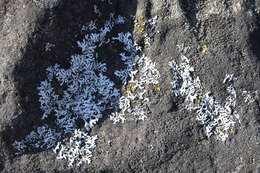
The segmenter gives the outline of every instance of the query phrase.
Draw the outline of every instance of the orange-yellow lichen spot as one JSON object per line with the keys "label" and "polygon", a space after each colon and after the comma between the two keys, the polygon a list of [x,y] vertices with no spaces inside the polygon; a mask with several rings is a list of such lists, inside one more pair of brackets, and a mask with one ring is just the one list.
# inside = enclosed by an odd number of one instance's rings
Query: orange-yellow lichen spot
{"label": "orange-yellow lichen spot", "polygon": [[131,91],[130,87],[128,88],[127,89],[127,93]]}
{"label": "orange-yellow lichen spot", "polygon": [[223,131],[224,129],[224,128],[220,126],[219,128],[219,126],[215,128],[218,130]]}
{"label": "orange-yellow lichen spot", "polygon": [[143,28],[139,31],[142,33],[144,33],[145,29]]}
{"label": "orange-yellow lichen spot", "polygon": [[229,130],[230,133],[234,133],[234,128],[232,126]]}
{"label": "orange-yellow lichen spot", "polygon": [[134,25],[134,27],[140,28],[141,27],[139,23],[137,21]]}
{"label": "orange-yellow lichen spot", "polygon": [[140,20],[144,19],[144,16],[140,16],[139,18]]}
{"label": "orange-yellow lichen spot", "polygon": [[203,45],[202,48],[202,53],[206,53],[208,50],[208,49],[207,45]]}
{"label": "orange-yellow lichen spot", "polygon": [[134,92],[135,91],[134,84],[133,83],[129,83],[129,85],[127,91]]}
{"label": "orange-yellow lichen spot", "polygon": [[129,86],[132,87],[135,85],[132,83],[130,83]]}

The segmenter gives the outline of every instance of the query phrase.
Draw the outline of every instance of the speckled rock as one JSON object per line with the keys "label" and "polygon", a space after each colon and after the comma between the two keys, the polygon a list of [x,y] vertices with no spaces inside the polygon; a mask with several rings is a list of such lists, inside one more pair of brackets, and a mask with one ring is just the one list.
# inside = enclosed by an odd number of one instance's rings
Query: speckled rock
{"label": "speckled rock", "polygon": [[[103,119],[92,129],[91,134],[98,137],[91,164],[87,164],[80,167],[68,167],[67,162],[63,160],[57,160],[52,150],[31,152],[15,157],[15,150],[11,145],[14,140],[22,139],[35,126],[42,124],[40,107],[37,87],[45,77],[45,69],[49,66],[58,63],[65,67],[69,66],[68,57],[80,51],[75,42],[82,39],[81,27],[93,17],[92,12],[94,3],[105,9],[101,1],[87,0],[33,0],[5,0],[0,2],[0,166],[0,170],[7,173],[24,172],[65,172],[194,172],[260,172],[260,112],[259,108],[260,90],[260,50],[260,2],[256,0],[192,0],[132,0],[128,1],[110,0],[113,4],[110,10],[127,17],[132,15],[144,16],[143,21],[147,22],[157,15],[155,26],[146,28],[146,32],[150,34],[150,46],[143,50],[143,53],[150,57],[155,63],[161,75],[160,84],[160,91],[150,91],[149,96],[152,101],[148,118],[143,121],[128,121],[116,125],[108,118]],[[236,124],[235,129],[225,142],[217,141],[214,137],[207,139],[203,128],[197,123],[196,114],[185,109],[185,98],[176,97],[173,93],[171,84],[172,80],[171,67],[167,64],[174,59],[178,61],[183,54],[190,59],[190,63],[194,68],[193,75],[199,77],[205,91],[211,91],[218,102],[222,103],[227,98],[226,87],[223,83],[226,74],[233,74],[235,78],[233,84],[238,94],[236,109],[240,116],[240,122]],[[250,91],[255,102],[247,104],[241,94],[243,90]],[[140,32],[132,26],[125,28],[132,33],[137,41],[142,41]],[[50,51],[45,50],[47,43],[55,44],[55,48]],[[188,49],[184,52],[178,51],[178,45],[183,45]],[[203,46],[207,46],[207,51],[203,51]]]}

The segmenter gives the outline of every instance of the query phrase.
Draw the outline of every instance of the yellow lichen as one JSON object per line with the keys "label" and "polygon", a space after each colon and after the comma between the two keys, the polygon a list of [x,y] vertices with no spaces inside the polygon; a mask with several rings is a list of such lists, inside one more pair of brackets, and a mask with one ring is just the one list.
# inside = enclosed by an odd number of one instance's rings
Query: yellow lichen
{"label": "yellow lichen", "polygon": [[143,28],[139,31],[142,33],[144,33],[145,29]]}
{"label": "yellow lichen", "polygon": [[140,20],[144,19],[144,16],[140,16],[139,18]]}
{"label": "yellow lichen", "polygon": [[232,126],[229,130],[230,133],[234,133],[234,128]]}
{"label": "yellow lichen", "polygon": [[215,128],[218,130],[219,130],[223,131],[224,129],[224,128],[220,126],[219,128],[219,126]]}
{"label": "yellow lichen", "polygon": [[208,49],[207,45],[203,45],[202,48],[202,53],[206,53],[208,50]]}
{"label": "yellow lichen", "polygon": [[139,23],[137,21],[134,25],[134,27],[140,28],[141,27]]}
{"label": "yellow lichen", "polygon": [[131,87],[134,87],[134,83],[129,83],[130,88]]}

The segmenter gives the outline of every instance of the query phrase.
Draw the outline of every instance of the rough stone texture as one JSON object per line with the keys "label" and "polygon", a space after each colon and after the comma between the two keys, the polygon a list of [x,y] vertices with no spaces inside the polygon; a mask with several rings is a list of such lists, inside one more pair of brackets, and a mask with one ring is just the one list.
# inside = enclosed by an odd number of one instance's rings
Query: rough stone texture
{"label": "rough stone texture", "polygon": [[[68,168],[65,161],[57,160],[55,154],[51,151],[45,151],[30,153],[15,157],[10,143],[15,139],[20,139],[31,130],[33,126],[38,125],[41,112],[39,106],[36,88],[45,77],[45,68],[56,63],[66,65],[66,58],[79,51],[75,42],[82,37],[79,32],[83,24],[87,23],[91,17],[90,9],[94,0],[60,1],[45,0],[45,5],[41,6],[30,0],[2,0],[0,4],[0,143],[0,171],[5,172],[125,172],[260,172],[260,113],[259,106],[260,92],[259,88],[260,56],[259,46],[260,42],[260,0],[163,0],[113,1],[114,5],[112,11],[124,15],[136,14],[145,16],[144,21],[158,15],[158,20],[154,29],[148,31],[153,35],[150,48],[144,50],[156,63],[161,75],[161,91],[157,96],[147,120],[138,122],[130,121],[123,124],[113,125],[110,120],[105,119],[92,130],[91,134],[98,134],[99,139],[90,165],[84,165],[80,167]],[[183,109],[182,103],[176,99],[172,93],[170,84],[171,78],[168,62],[173,59],[177,59],[180,55],[176,46],[182,43],[191,48],[185,55],[191,59],[191,63],[195,68],[196,75],[200,77],[203,87],[208,91],[212,91],[217,100],[222,101],[226,98],[225,89],[222,82],[226,74],[233,74],[238,79],[233,83],[237,91],[244,90],[250,91],[254,94],[256,101],[248,106],[240,96],[238,100],[238,107],[241,123],[226,142],[217,141],[213,139],[207,140],[192,113]],[[47,42],[53,43],[57,46],[51,53],[45,52],[44,47]],[[202,45],[208,45],[208,52],[202,53]]]}

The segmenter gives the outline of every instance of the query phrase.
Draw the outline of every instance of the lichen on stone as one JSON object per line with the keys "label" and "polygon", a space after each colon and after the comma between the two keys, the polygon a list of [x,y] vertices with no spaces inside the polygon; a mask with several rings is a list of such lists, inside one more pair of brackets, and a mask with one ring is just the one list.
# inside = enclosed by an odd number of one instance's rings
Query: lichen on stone
{"label": "lichen on stone", "polygon": [[[77,45],[81,50],[81,54],[75,54],[70,57],[70,67],[65,69],[58,64],[51,66],[46,69],[46,79],[42,81],[38,87],[40,107],[43,113],[41,116],[41,120],[54,119],[52,127],[46,124],[37,128],[27,135],[22,140],[13,142],[13,146],[16,150],[18,155],[35,150],[44,150],[54,148],[54,152],[58,155],[56,159],[64,159],[68,161],[68,166],[79,165],[91,162],[92,153],[96,145],[97,136],[90,136],[89,133],[99,120],[104,117],[104,112],[113,112],[109,117],[114,123],[126,120],[126,113],[130,113],[136,120],[143,120],[147,117],[148,110],[147,106],[148,98],[145,98],[146,86],[152,84],[158,84],[159,72],[155,67],[155,64],[146,56],[140,57],[141,48],[133,40],[131,32],[114,32],[115,26],[124,25],[125,21],[123,17],[119,15],[116,17],[114,13],[110,13],[103,27],[99,28],[92,19],[88,25],[82,27],[81,31],[86,33],[84,37],[81,41],[77,41]],[[123,66],[119,69],[115,70],[114,77],[118,78],[125,85],[130,83],[134,84],[126,95],[121,95],[120,90],[110,78],[107,74],[108,70],[107,64],[99,59],[101,59],[99,50],[110,44],[111,41],[121,44],[123,48],[120,55]],[[94,6],[94,12],[98,15],[102,15],[97,6]],[[138,99],[140,104],[136,104],[135,99]],[[138,71],[140,79],[136,80]],[[139,72],[136,65],[141,68]],[[83,125],[76,123],[82,121]]]}
{"label": "lichen on stone", "polygon": [[[225,103],[221,104],[216,101],[211,92],[205,92],[201,84],[199,77],[193,77],[194,69],[189,63],[189,59],[185,56],[181,54],[181,63],[177,64],[175,60],[172,60],[169,64],[172,70],[173,77],[172,78],[173,81],[171,82],[174,95],[177,97],[184,97],[186,104],[186,109],[192,111],[196,113],[196,119],[200,125],[202,125],[205,129],[205,135],[209,138],[215,136],[217,140],[225,141],[228,137],[230,133],[230,129],[234,129],[236,122],[239,122],[239,115],[236,110],[236,92],[234,87],[232,83],[227,87],[227,92],[229,95],[226,99]],[[232,82],[233,80],[233,75],[227,75],[222,83]]]}

